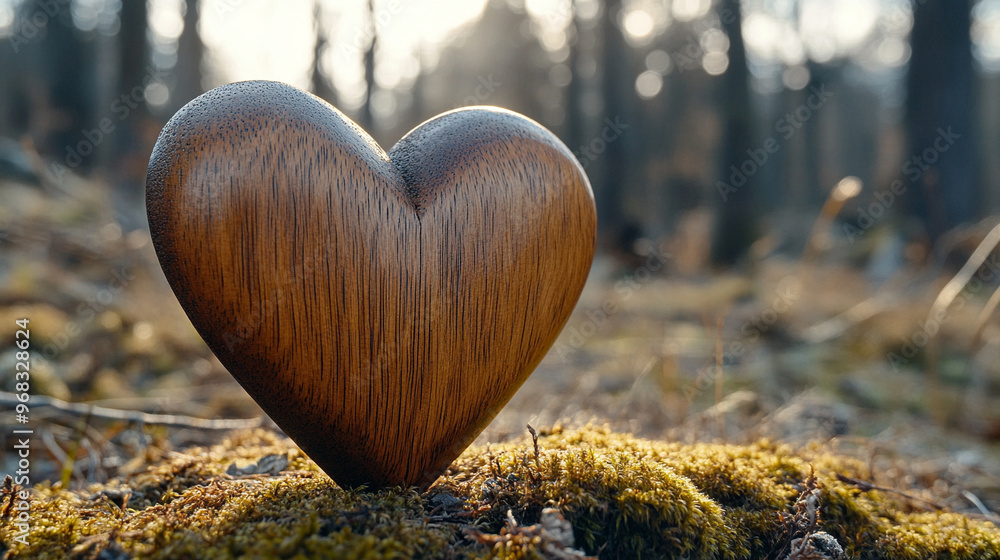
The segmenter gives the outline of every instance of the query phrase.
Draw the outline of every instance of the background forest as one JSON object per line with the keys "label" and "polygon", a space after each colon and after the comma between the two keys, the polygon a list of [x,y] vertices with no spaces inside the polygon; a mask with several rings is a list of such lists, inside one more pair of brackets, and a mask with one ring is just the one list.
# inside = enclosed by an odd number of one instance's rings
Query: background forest
{"label": "background forest", "polygon": [[[4,341],[15,317],[31,316],[39,365],[31,375],[44,421],[45,461],[37,478],[80,484],[116,476],[132,456],[218,437],[191,418],[256,418],[261,412],[204,346],[172,296],[152,253],[142,204],[145,172],[157,133],[175,110],[211,87],[243,79],[276,79],[310,90],[351,116],[387,149],[411,128],[440,112],[466,105],[497,105],[523,113],[553,131],[571,148],[589,175],[598,202],[600,252],[579,307],[547,359],[480,440],[498,442],[533,425],[604,423],[653,438],[743,441],[765,436],[791,442],[814,440],[849,449],[886,473],[881,481],[957,510],[993,519],[1000,506],[1000,335],[997,251],[1000,190],[1000,0],[315,0],[0,0],[0,330]],[[13,347],[0,352],[2,389],[12,390]],[[8,444],[0,453],[5,472],[15,459]]]}

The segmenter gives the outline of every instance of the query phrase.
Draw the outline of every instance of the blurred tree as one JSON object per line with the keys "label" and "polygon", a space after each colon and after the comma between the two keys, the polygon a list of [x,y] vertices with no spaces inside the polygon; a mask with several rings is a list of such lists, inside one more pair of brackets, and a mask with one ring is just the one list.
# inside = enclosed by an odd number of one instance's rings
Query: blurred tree
{"label": "blurred tree", "polygon": [[[721,203],[718,209],[716,225],[712,246],[712,261],[720,265],[732,265],[745,254],[756,238],[756,221],[759,210],[757,203],[757,181],[756,172],[747,173],[739,169],[748,156],[747,150],[753,148],[751,128],[752,118],[750,102],[749,77],[745,48],[742,36],[742,24],[739,0],[722,0],[719,12],[723,30],[729,38],[728,65],[723,75],[719,105],[722,121],[722,143],[720,153],[719,180],[729,187],[719,187]],[[738,180],[731,180],[735,174]]]}
{"label": "blurred tree", "polygon": [[143,196],[144,177],[151,147],[151,140],[147,138],[145,133],[148,128],[158,129],[153,120],[146,98],[152,78],[151,51],[148,36],[149,23],[147,2],[143,0],[123,1],[119,15],[121,26],[117,36],[119,60],[117,98],[112,105],[115,128],[113,132],[114,156],[115,163],[111,168],[113,189],[112,196],[116,219],[125,231],[144,227]]}
{"label": "blurred tree", "polygon": [[374,0],[368,0],[367,5],[367,12],[368,22],[370,26],[369,30],[371,37],[369,44],[364,54],[364,67],[366,86],[365,98],[361,110],[360,123],[370,134],[374,134],[374,122],[371,105],[375,86],[375,52],[377,44],[377,37],[378,33],[376,16],[374,4]]}
{"label": "blurred tree", "polygon": [[[824,129],[817,111],[801,124],[803,130],[799,132],[804,138],[804,161],[807,180],[805,181],[806,195],[809,210],[819,210],[826,198],[827,188],[833,183],[832,178],[824,176],[824,168],[832,167],[833,154],[824,153],[824,136],[829,136],[833,131]],[[839,76],[839,70],[810,59],[806,64],[809,75],[808,86],[799,91],[798,107],[804,105],[808,107],[809,98],[815,90],[829,90],[832,79],[827,75]],[[833,89],[839,92],[839,87]]]}
{"label": "blurred tree", "polygon": [[[119,17],[121,25],[117,36],[119,57],[118,92],[131,98],[133,89],[143,85],[149,72],[150,56],[150,48],[148,40],[148,9],[146,0],[123,1]],[[149,115],[148,107],[144,99],[139,99],[138,102],[128,103],[130,109],[129,116]]]}
{"label": "blurred tree", "polygon": [[603,111],[603,125],[610,132],[605,138],[600,135],[584,145],[604,146],[603,153],[591,146],[592,155],[599,159],[603,168],[603,180],[595,184],[595,195],[599,217],[599,229],[605,234],[617,232],[625,226],[625,218],[623,210],[623,200],[625,192],[629,187],[629,162],[625,139],[620,137],[620,133],[612,123],[623,123],[627,126],[632,122],[629,109],[633,102],[632,87],[634,76],[629,67],[629,54],[619,23],[622,13],[622,0],[607,0],[604,7],[604,15],[601,22],[601,38],[603,42],[603,49],[601,58]]}
{"label": "blurred tree", "polygon": [[910,185],[914,179],[919,187],[909,197],[912,212],[925,228],[932,243],[945,232],[962,223],[976,218],[980,202],[976,181],[977,177],[974,122],[973,67],[970,30],[971,24],[971,0],[923,0],[915,4],[911,39],[912,53],[907,81],[906,121],[909,147],[908,159],[903,168],[905,184]]}
{"label": "blurred tree", "polygon": [[186,0],[183,20],[184,24],[183,30],[179,38],[177,50],[176,77],[177,81],[174,92],[171,96],[173,112],[194,98],[204,92],[202,85],[204,47],[199,30],[199,18],[200,4],[199,0]]}
{"label": "blurred tree", "polygon": [[420,68],[410,89],[411,99],[408,110],[408,114],[404,120],[400,123],[407,131],[433,115],[427,114],[425,95],[426,82],[425,57],[422,51],[418,53],[417,58],[420,64]]}
{"label": "blurred tree", "polygon": [[[61,9],[49,18],[45,26],[38,30],[40,37],[30,39],[23,52],[25,56],[24,66],[30,85],[33,111],[31,128],[45,136],[40,148],[76,170],[89,170],[98,162],[92,151],[100,151],[101,146],[79,149],[82,131],[92,129],[98,88],[98,74],[95,70],[95,44],[91,35],[76,29],[70,9]],[[22,21],[29,22],[41,12],[35,2],[25,2],[22,6]]]}
{"label": "blurred tree", "polygon": [[569,54],[567,58],[567,62],[571,75],[570,83],[566,86],[565,111],[565,138],[562,139],[572,148],[580,145],[584,140],[583,126],[584,127],[581,101],[583,82],[582,74],[580,70],[580,54],[583,47],[583,24],[578,12],[576,0],[571,0],[570,9],[573,16],[568,36],[569,46]]}
{"label": "blurred tree", "polygon": [[321,1],[317,0],[314,5],[313,15],[314,21],[314,30],[316,37],[313,52],[313,61],[311,71],[311,89],[312,93],[332,104],[336,105],[336,93],[322,67],[323,58],[328,48],[327,30],[324,22],[325,20]]}
{"label": "blurred tree", "polygon": [[496,105],[520,112],[550,127],[554,124],[546,120],[542,97],[543,87],[547,85],[551,60],[531,31],[531,19],[524,9],[517,9],[504,0],[491,0],[487,4],[482,17],[467,33],[444,49],[433,71],[425,77],[424,101],[428,115],[468,105]]}
{"label": "blurred tree", "polygon": [[[15,46],[14,39],[0,42],[0,67],[5,77],[20,74],[22,78],[18,80],[6,79],[0,80],[0,135],[19,137],[28,132],[30,119],[32,114],[30,97],[27,91],[32,76],[28,75],[21,62],[27,56],[19,43]],[[14,33],[18,33],[15,22]]]}

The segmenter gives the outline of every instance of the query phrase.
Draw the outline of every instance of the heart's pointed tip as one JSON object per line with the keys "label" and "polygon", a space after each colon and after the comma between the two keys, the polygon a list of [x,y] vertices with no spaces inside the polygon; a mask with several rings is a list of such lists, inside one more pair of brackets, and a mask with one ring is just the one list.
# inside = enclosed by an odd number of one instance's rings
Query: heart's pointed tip
{"label": "heart's pointed tip", "polygon": [[383,480],[379,481],[366,478],[351,478],[340,481],[327,473],[327,477],[343,490],[358,493],[373,493],[387,491],[399,493],[414,491],[420,494],[427,492],[434,483],[440,478],[440,473],[430,478],[425,477],[415,481],[399,480]]}

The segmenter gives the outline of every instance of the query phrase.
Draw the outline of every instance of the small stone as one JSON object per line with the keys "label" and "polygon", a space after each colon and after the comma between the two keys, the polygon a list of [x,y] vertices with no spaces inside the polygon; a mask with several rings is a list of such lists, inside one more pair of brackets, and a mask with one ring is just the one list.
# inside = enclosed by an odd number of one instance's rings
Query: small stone
{"label": "small stone", "polygon": [[572,526],[565,518],[559,509],[555,508],[546,508],[541,511],[540,520],[544,533],[548,536],[550,541],[567,548],[574,547],[574,538]]}
{"label": "small stone", "polygon": [[791,551],[785,560],[847,560],[847,556],[838,541],[832,536],[824,532],[818,532],[808,536],[808,543],[803,543],[804,538],[794,539],[791,543]]}
{"label": "small stone", "polygon": [[286,455],[280,454],[274,454],[263,457],[256,462],[244,467],[238,467],[234,461],[227,469],[225,473],[231,476],[236,476],[258,474],[276,475],[287,468],[288,464],[288,459]]}
{"label": "small stone", "polygon": [[460,506],[463,502],[449,493],[443,493],[433,496],[430,500],[431,505],[436,508],[439,507],[447,510],[457,506]]}

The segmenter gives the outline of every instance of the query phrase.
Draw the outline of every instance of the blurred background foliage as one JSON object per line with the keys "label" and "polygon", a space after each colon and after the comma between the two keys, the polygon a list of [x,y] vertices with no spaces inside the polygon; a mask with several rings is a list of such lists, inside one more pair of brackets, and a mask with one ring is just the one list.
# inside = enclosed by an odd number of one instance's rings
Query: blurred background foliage
{"label": "blurred background foliage", "polygon": [[[893,180],[904,180],[911,192],[889,210],[905,241],[931,246],[946,232],[1000,209],[1000,98],[1000,1],[996,0],[518,0],[413,0],[281,2],[262,0],[7,0],[0,2],[0,135],[7,137],[7,166],[17,163],[15,141],[28,140],[54,171],[103,176],[117,188],[124,225],[141,227],[134,208],[141,199],[143,171],[158,129],[181,105],[213,86],[244,79],[278,79],[314,92],[352,116],[386,148],[413,126],[445,110],[469,104],[499,105],[524,113],[557,133],[586,166],[597,195],[604,246],[629,251],[638,237],[658,238],[706,214],[714,232],[713,261],[725,265],[737,262],[756,239],[780,230],[781,240],[799,251],[816,212],[842,176],[858,176],[865,189],[842,214],[859,222],[878,191],[890,191]],[[941,129],[958,136],[946,156],[913,163],[932,146]],[[103,119],[109,119],[113,133],[97,132]]]}
{"label": "blurred background foliage", "polygon": [[[163,412],[200,418],[257,417],[262,414],[202,343],[169,290],[151,249],[142,206],[145,168],[159,129],[176,110],[206,89],[240,79],[276,79],[307,89],[343,110],[387,148],[418,123],[455,107],[485,103],[519,111],[553,130],[579,158],[594,186],[600,221],[600,252],[580,304],[553,350],[481,438],[500,441],[533,424],[602,422],[649,437],[746,441],[765,436],[793,442],[814,439],[856,449],[883,482],[983,517],[1000,508],[1000,335],[995,227],[1000,199],[1000,0],[314,0],[0,0],[0,341],[13,342],[13,319],[31,317],[33,346],[32,393],[132,412]],[[33,411],[46,460],[34,473],[41,478],[85,483],[129,472],[131,457],[156,458],[187,443],[211,441],[210,430],[138,416],[78,412],[58,405]],[[13,344],[0,349],[0,389],[13,390]],[[963,265],[968,273],[946,299],[938,294]],[[4,468],[17,464],[7,445],[0,452]]]}

